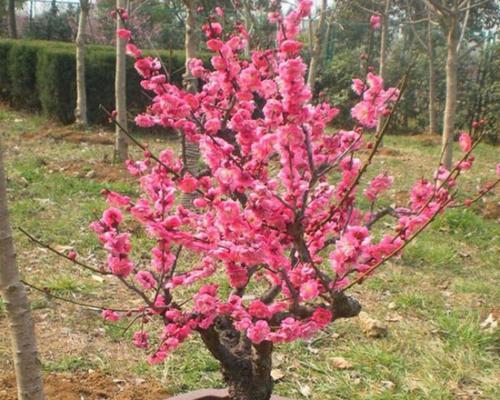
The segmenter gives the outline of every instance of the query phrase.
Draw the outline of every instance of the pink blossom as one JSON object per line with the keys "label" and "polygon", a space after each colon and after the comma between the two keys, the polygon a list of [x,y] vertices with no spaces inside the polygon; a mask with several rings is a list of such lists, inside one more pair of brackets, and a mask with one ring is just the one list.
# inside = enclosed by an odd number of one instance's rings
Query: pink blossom
{"label": "pink blossom", "polygon": [[72,250],[68,252],[67,257],[71,260],[73,261],[76,260],[77,256],[77,253],[73,250]]}
{"label": "pink blossom", "polygon": [[118,29],[117,32],[118,37],[124,40],[129,41],[131,40],[131,35],[132,37],[130,30],[124,29]]}
{"label": "pink blossom", "polygon": [[308,301],[313,299],[317,297],[319,294],[319,285],[317,281],[315,280],[309,280],[301,285],[300,290],[300,296],[304,301]]}
{"label": "pink blossom", "polygon": [[140,114],[135,117],[135,122],[137,126],[144,128],[149,128],[154,126],[155,122],[153,118],[149,115],[145,114]]}
{"label": "pink blossom", "polygon": [[261,319],[269,319],[271,318],[273,314],[270,310],[268,306],[261,301],[259,300],[255,300],[250,303],[248,310],[249,314],[253,317]]}
{"label": "pink blossom", "polygon": [[388,190],[392,185],[394,178],[385,174],[380,174],[371,181],[368,187],[364,190],[363,194],[367,197],[370,202],[375,202],[379,195]]}
{"label": "pink blossom", "polygon": [[224,10],[220,7],[215,7],[215,12],[218,16],[222,18],[223,16],[224,18]]}
{"label": "pink blossom", "polygon": [[139,271],[135,276],[136,279],[144,290],[149,290],[157,287],[158,284],[156,280],[152,274],[148,271]]}
{"label": "pink blossom", "polygon": [[127,258],[122,258],[118,256],[114,256],[110,255],[107,260],[109,268],[114,275],[123,277],[127,277],[131,273],[133,269],[133,265],[131,261]]}
{"label": "pink blossom", "polygon": [[365,87],[365,85],[363,81],[359,79],[353,79],[352,82],[352,88],[354,92],[358,95],[360,95],[362,94]]}
{"label": "pink blossom", "polygon": [[149,347],[149,335],[147,332],[139,331],[134,333],[133,338],[133,342],[136,347],[143,349],[148,349]]}
{"label": "pink blossom", "polygon": [[265,340],[266,340],[269,335],[271,331],[267,322],[263,320],[259,320],[253,325],[248,328],[247,333],[248,338],[255,344],[259,344]]}
{"label": "pink blossom", "polygon": [[103,212],[102,222],[107,226],[110,227],[115,227],[121,223],[123,219],[122,213],[119,209],[112,207]]}
{"label": "pink blossom", "polygon": [[130,203],[130,197],[119,194],[115,192],[110,191],[106,191],[106,199],[108,204],[113,207],[121,207],[128,206]]}
{"label": "pink blossom", "polygon": [[179,181],[178,187],[185,193],[191,193],[195,191],[197,187],[198,180],[192,176],[189,173],[185,175],[183,179]]}
{"label": "pink blossom", "polygon": [[472,139],[468,133],[466,132],[462,132],[460,135],[459,139],[459,143],[461,150],[465,153],[469,152],[471,150],[472,146]]}
{"label": "pink blossom", "polygon": [[126,51],[127,55],[128,55],[135,58],[140,58],[142,55],[142,51],[135,46],[134,44],[130,43],[129,42],[126,46]]}
{"label": "pink blossom", "polygon": [[330,311],[320,307],[315,310],[315,311],[312,316],[311,319],[317,323],[322,327],[323,327],[329,324],[332,320],[332,314]]}
{"label": "pink blossom", "polygon": [[372,15],[370,18],[370,22],[371,28],[375,30],[380,28],[381,24],[381,16],[377,15]]}
{"label": "pink blossom", "polygon": [[115,312],[111,310],[103,310],[102,313],[102,317],[106,320],[111,322],[115,322],[119,320],[120,318],[120,316]]}

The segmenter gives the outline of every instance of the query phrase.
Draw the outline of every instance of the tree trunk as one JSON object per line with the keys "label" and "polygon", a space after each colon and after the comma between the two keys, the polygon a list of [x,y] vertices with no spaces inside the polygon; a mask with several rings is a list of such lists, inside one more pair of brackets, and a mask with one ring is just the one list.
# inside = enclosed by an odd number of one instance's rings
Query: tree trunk
{"label": "tree trunk", "polygon": [[[327,19],[327,25],[325,34],[324,39],[324,43],[322,47],[321,59],[324,63],[326,59],[326,57],[331,55],[330,51],[329,53],[331,42],[331,38],[334,24],[335,16],[336,15],[333,9],[329,11],[329,15]],[[331,59],[329,59],[328,62],[331,62]]]}
{"label": "tree trunk", "polygon": [[77,94],[77,99],[75,113],[75,120],[77,124],[85,126],[88,124],[87,111],[86,85],[85,78],[85,58],[86,28],[89,11],[89,0],[80,0],[80,8],[78,30],[76,41],[76,72]]}
{"label": "tree trunk", "polygon": [[453,15],[450,19],[450,24],[448,29],[447,42],[448,51],[447,51],[446,74],[446,99],[444,117],[442,140],[443,163],[448,170],[452,165],[452,160],[453,140],[456,117],[457,95],[457,50],[459,39],[457,17]]}
{"label": "tree trunk", "polygon": [[434,56],[432,36],[432,32],[431,13],[428,9],[427,45],[428,59],[428,69],[429,77],[428,75],[429,93],[429,133],[432,135],[438,132],[437,118],[436,101],[436,84],[435,79],[434,60]]}
{"label": "tree trunk", "polygon": [[[387,82],[386,81],[387,77],[386,68],[387,48],[388,40],[389,18],[390,0],[385,0],[384,7],[384,12],[382,17],[381,38],[380,46],[379,67],[379,75],[384,81],[384,85],[387,86]],[[385,118],[380,116],[377,123],[376,133],[379,134],[384,124]]]}
{"label": "tree trunk", "polygon": [[313,54],[314,44],[314,34],[313,21],[312,16],[309,16],[308,21],[308,37],[307,35],[308,41],[308,49],[309,55],[312,59]]}
{"label": "tree trunk", "polygon": [[44,400],[43,385],[34,329],[34,325],[24,285],[20,281],[19,273],[16,263],[16,257],[9,220],[7,205],[6,184],[6,179],[3,161],[2,145],[0,142],[0,291],[6,308],[12,343],[12,348],[19,400]]}
{"label": "tree trunk", "polygon": [[[128,156],[128,141],[126,136],[123,132],[121,128],[128,130],[127,116],[126,93],[126,54],[125,50],[126,46],[126,40],[122,39],[115,33],[116,41],[116,61],[115,84],[115,100],[116,120],[118,123],[115,129],[115,161],[125,161]],[[126,9],[126,0],[116,0],[116,6],[117,10]],[[117,29],[124,29],[124,24],[117,11]]]}
{"label": "tree trunk", "polygon": [[[192,93],[196,93],[198,90],[198,79],[193,76],[189,68],[189,60],[197,57],[198,43],[195,30],[196,24],[195,12],[196,12],[196,0],[184,0],[184,4],[187,10],[185,33],[185,49],[186,55],[185,72],[183,78],[183,84],[186,90]],[[194,176],[198,173],[198,167],[200,156],[199,145],[183,138],[183,160],[185,164],[184,169]],[[187,208],[192,208],[192,201],[194,198],[194,194],[187,193],[183,195],[182,203]]]}
{"label": "tree trunk", "polygon": [[309,66],[308,79],[308,84],[311,90],[311,93],[314,95],[316,77],[317,71],[321,62],[322,49],[323,41],[324,41],[325,25],[328,4],[328,0],[322,0],[322,4],[320,14],[318,26],[316,29],[315,40],[311,58]]}
{"label": "tree trunk", "polygon": [[16,13],[15,8],[15,0],[9,0],[8,5],[8,10],[9,32],[9,37],[13,39],[17,39],[18,35],[17,34]]}
{"label": "tree trunk", "polygon": [[231,400],[270,400],[273,389],[273,381],[271,376],[273,343],[266,341],[254,346],[248,338],[234,329],[229,321],[222,318],[217,321],[217,326],[200,332],[203,341],[211,353],[220,363],[224,380],[227,386]]}

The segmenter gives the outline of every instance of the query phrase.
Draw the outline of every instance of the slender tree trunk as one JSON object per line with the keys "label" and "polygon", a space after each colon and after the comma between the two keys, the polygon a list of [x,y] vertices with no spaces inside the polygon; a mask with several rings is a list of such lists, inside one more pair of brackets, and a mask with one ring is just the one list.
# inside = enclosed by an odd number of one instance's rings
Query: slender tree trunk
{"label": "slender tree trunk", "polygon": [[258,345],[253,345],[248,338],[230,326],[230,321],[218,320],[218,324],[223,329],[211,328],[200,332],[203,341],[210,352],[220,362],[224,380],[228,388],[230,400],[270,400],[273,389],[273,381],[271,376],[273,343],[265,341]]}
{"label": "slender tree trunk", "polygon": [[324,43],[322,47],[321,59],[324,63],[325,62],[327,55],[331,55],[327,52],[329,52],[331,41],[332,32],[334,24],[335,14],[334,10],[333,9],[329,11],[329,14],[327,22],[327,27],[325,33],[324,39]]}
{"label": "slender tree trunk", "polygon": [[312,55],[309,66],[308,79],[308,85],[310,86],[312,94],[314,94],[315,84],[317,71],[321,62],[322,48],[323,43],[324,39],[325,29],[325,23],[327,14],[328,0],[322,0],[322,4],[320,12],[319,22],[316,31],[314,45]]}
{"label": "slender tree trunk", "polygon": [[459,38],[457,17],[454,14],[450,19],[450,24],[448,29],[447,42],[448,49],[446,67],[446,98],[443,127],[442,142],[443,162],[446,168],[450,169],[452,164],[453,139],[456,120],[457,92],[457,68],[458,46]]}
{"label": "slender tree trunk", "polygon": [[[183,77],[183,83],[186,90],[195,94],[198,90],[198,80],[192,74],[189,68],[189,60],[197,57],[198,49],[198,42],[195,31],[196,25],[196,20],[195,16],[196,8],[196,0],[183,0],[187,11],[185,33],[185,48],[186,56],[185,73]],[[183,138],[183,152],[184,168],[194,176],[198,173],[198,166],[200,158],[199,145]],[[188,208],[192,207],[193,194],[184,194],[182,201],[183,205]]]}
{"label": "slender tree trunk", "polygon": [[428,63],[429,97],[429,133],[432,135],[438,132],[437,116],[436,103],[436,86],[435,77],[434,60],[434,56],[432,36],[432,31],[431,14],[429,9],[428,11],[428,18],[427,41]]}
{"label": "slender tree trunk", "polygon": [[86,83],[85,78],[85,62],[86,28],[89,11],[89,0],[80,0],[80,6],[78,30],[76,41],[76,72],[77,94],[77,99],[75,113],[75,119],[77,124],[85,126],[88,124],[87,111]]}
{"label": "slender tree trunk", "polygon": [[[116,119],[119,125],[124,129],[128,129],[127,116],[126,91],[126,54],[125,50],[126,46],[126,40],[122,39],[115,33],[116,41],[116,61],[115,84],[115,99]],[[115,132],[116,136],[115,141],[115,161],[123,161],[127,159],[128,155],[128,141],[126,136],[117,124]],[[116,6],[117,10],[122,9],[126,9],[127,5],[126,0],[116,0]],[[117,29],[124,29],[124,24],[117,12]]]}
{"label": "slender tree trunk", "polygon": [[[387,86],[386,78],[387,80],[386,66],[387,50],[388,40],[389,18],[390,0],[385,0],[384,7],[384,12],[382,17],[381,36],[380,46],[379,67],[379,75],[384,81],[384,85]],[[385,118],[381,117],[378,119],[376,131],[378,135],[379,134],[384,124]]]}
{"label": "slender tree trunk", "polygon": [[314,44],[314,34],[313,21],[312,16],[309,16],[308,21],[308,49],[310,57],[312,58],[313,54]]}
{"label": "slender tree trunk", "polygon": [[16,13],[15,8],[15,0],[9,0],[8,3],[8,10],[9,32],[9,37],[13,39],[17,39],[18,35],[17,34]]}
{"label": "slender tree trunk", "polygon": [[7,312],[7,317],[11,336],[13,357],[16,376],[19,400],[44,400],[43,385],[34,329],[34,325],[24,285],[20,281],[19,273],[16,263],[16,257],[9,220],[7,205],[6,184],[6,179],[3,161],[2,145],[0,142],[0,290]]}

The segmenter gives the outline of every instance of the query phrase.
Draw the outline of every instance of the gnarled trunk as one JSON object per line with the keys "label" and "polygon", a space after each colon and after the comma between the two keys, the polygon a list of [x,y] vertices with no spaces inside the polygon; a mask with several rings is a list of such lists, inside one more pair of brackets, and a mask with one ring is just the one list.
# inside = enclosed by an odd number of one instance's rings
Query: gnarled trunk
{"label": "gnarled trunk", "polygon": [[209,351],[220,362],[224,380],[227,386],[229,394],[231,400],[270,400],[273,389],[273,381],[271,376],[273,343],[265,341],[257,345],[251,343],[249,339],[241,333],[235,330],[229,321],[223,318],[219,318],[215,326],[206,330],[200,331],[202,339]]}
{"label": "gnarled trunk", "polygon": [[88,124],[87,111],[86,82],[85,84],[85,51],[86,33],[85,33],[89,11],[89,0],[80,0],[80,6],[78,31],[76,39],[76,73],[77,95],[77,99],[75,113],[75,120],[77,124],[84,126]]}
{"label": "gnarled trunk", "polygon": [[[122,129],[128,129],[127,122],[126,88],[126,41],[115,34],[116,40],[116,60],[115,83],[115,100],[116,120],[118,123],[115,129],[115,161],[125,161],[128,156],[128,140]],[[126,0],[116,0],[116,6],[117,10],[122,10],[126,9]],[[117,22],[116,26],[117,30],[124,28],[124,24],[117,11]]]}
{"label": "gnarled trunk", "polygon": [[24,286],[20,281],[19,273],[16,263],[16,257],[8,215],[6,189],[6,179],[3,162],[2,147],[0,142],[0,292],[5,303],[11,336],[12,348],[19,400],[43,400],[44,397],[40,363],[39,361],[32,317],[28,300]]}
{"label": "gnarled trunk", "polygon": [[[269,341],[264,341],[258,344],[252,343],[245,333],[235,329],[229,317],[219,316],[210,328],[198,330],[206,347],[210,352],[220,363],[224,380],[228,388],[230,400],[270,400],[273,390],[273,381],[271,376],[273,343]],[[339,291],[332,295],[331,311],[334,319],[351,318],[360,314],[361,306],[357,300]],[[292,313],[284,312],[275,314],[270,322],[271,326],[277,326],[286,318],[292,315],[297,318],[304,319],[310,318],[315,309],[303,307],[294,309]],[[277,291],[273,290],[266,296],[261,299],[266,303],[270,303],[279,293],[279,287]]]}

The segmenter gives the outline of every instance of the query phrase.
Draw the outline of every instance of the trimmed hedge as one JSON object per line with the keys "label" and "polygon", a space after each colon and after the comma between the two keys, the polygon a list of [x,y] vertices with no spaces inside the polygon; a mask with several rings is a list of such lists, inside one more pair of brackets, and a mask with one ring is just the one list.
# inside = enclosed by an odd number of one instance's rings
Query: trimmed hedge
{"label": "trimmed hedge", "polygon": [[[68,125],[74,121],[74,110],[76,106],[76,73],[75,46],[70,43],[46,41],[0,40],[0,97],[10,102],[13,107],[36,111],[40,110],[47,116]],[[88,46],[86,54],[86,76],[88,119],[90,123],[105,123],[106,117],[100,108],[101,104],[109,110],[114,109],[115,50],[111,46]],[[135,113],[144,109],[149,100],[140,87],[140,78],[133,66],[133,59],[127,58],[127,100],[129,111]],[[152,55],[160,57],[171,72],[172,82],[181,84],[185,60],[184,51],[155,51]]]}

